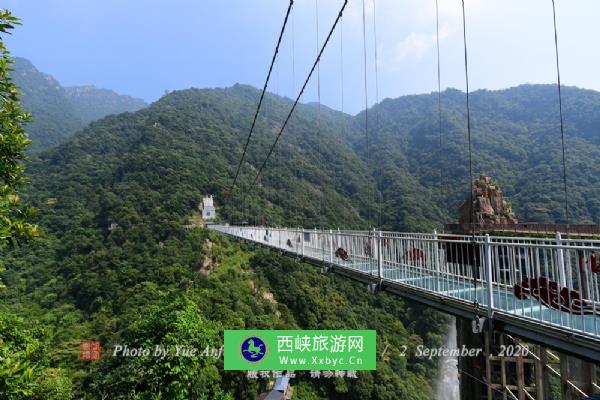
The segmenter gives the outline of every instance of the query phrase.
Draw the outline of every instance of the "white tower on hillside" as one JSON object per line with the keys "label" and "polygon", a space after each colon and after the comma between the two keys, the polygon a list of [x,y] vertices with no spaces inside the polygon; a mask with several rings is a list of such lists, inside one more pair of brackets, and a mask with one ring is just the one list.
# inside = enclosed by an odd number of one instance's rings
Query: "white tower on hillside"
{"label": "white tower on hillside", "polygon": [[202,205],[202,216],[204,220],[209,221],[214,220],[216,216],[216,212],[214,206],[213,199],[212,195],[210,196],[206,196],[203,198]]}

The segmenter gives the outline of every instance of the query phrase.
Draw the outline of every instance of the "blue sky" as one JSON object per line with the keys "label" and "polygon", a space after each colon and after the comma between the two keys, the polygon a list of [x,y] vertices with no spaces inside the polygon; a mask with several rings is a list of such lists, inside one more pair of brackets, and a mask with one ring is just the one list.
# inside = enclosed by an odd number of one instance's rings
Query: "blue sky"
{"label": "blue sky", "polygon": [[[23,26],[17,28],[7,42],[14,55],[27,57],[42,71],[53,75],[64,85],[92,84],[151,101],[158,99],[165,91],[193,87],[223,87],[239,82],[262,87],[288,0],[38,0],[34,1],[6,0],[2,4],[23,19]],[[555,83],[555,73],[551,0],[466,0],[471,88],[500,89],[524,83]],[[366,0],[368,104],[376,102],[373,24],[376,20],[379,88],[379,99],[437,90],[435,43],[435,0]],[[565,84],[600,90],[600,54],[598,50],[600,2],[596,0],[556,0],[562,77]],[[341,55],[340,31],[336,32],[321,64],[321,99],[324,104],[337,109],[342,109],[342,87],[341,72],[343,67],[344,111],[355,113],[364,108],[362,20],[362,0],[350,0],[343,22],[343,59]],[[322,43],[343,0],[318,0],[319,34],[316,38],[316,0],[296,0],[293,15],[293,31],[290,23],[269,89],[274,92],[293,97],[315,57],[317,40]],[[464,89],[464,80],[460,0],[440,0],[442,86]],[[316,100],[316,75],[302,101]]]}

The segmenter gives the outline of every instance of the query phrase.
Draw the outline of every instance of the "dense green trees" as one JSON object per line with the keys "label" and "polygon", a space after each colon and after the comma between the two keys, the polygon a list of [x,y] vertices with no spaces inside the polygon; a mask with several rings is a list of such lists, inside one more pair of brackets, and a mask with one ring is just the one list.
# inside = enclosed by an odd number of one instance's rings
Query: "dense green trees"
{"label": "dense green trees", "polygon": [[[267,387],[268,381],[248,379],[243,372],[226,372],[222,370],[222,360],[209,357],[192,358],[116,357],[112,355],[116,345],[126,345],[132,348],[160,345],[172,349],[176,344],[203,350],[208,346],[217,348],[222,344],[222,329],[249,328],[273,329],[294,328],[364,328],[377,329],[381,347],[389,346],[387,356],[379,362],[377,372],[361,372],[358,380],[323,379],[314,381],[300,372],[296,381],[307,398],[394,398],[394,393],[405,393],[407,398],[426,399],[437,368],[435,361],[400,357],[400,345],[440,345],[444,319],[435,313],[423,326],[412,322],[416,315],[427,315],[424,309],[386,293],[369,294],[364,286],[333,275],[321,275],[317,269],[263,251],[255,252],[246,246],[229,242],[226,238],[200,230],[182,231],[179,236],[167,239],[159,252],[128,247],[126,251],[102,264],[100,260],[113,252],[120,252],[120,246],[108,241],[95,243],[100,258],[86,261],[79,253],[64,258],[61,264],[29,262],[44,253],[43,239],[33,246],[34,250],[24,261],[24,248],[10,255],[8,279],[12,282],[27,281],[27,286],[4,295],[3,299],[9,307],[27,316],[35,325],[47,327],[43,353],[51,364],[68,370],[66,374],[73,382],[76,396],[95,399],[109,394],[111,398],[252,398]],[[77,352],[81,338],[102,340],[104,356],[100,362],[79,361]],[[45,269],[53,271],[54,278],[48,280]],[[26,331],[27,324],[22,323],[18,332]],[[78,262],[84,262],[81,269],[75,272]]]}
{"label": "dense green trees", "polygon": [[[13,61],[8,50],[4,44],[3,37],[20,21],[7,10],[0,9],[0,139],[0,251],[9,247],[16,247],[20,241],[32,238],[37,235],[37,227],[29,222],[34,213],[32,209],[21,203],[19,193],[26,181],[24,174],[25,151],[29,143],[24,130],[24,125],[31,117],[21,110],[19,90],[9,76]],[[33,398],[54,400],[71,398],[71,382],[60,369],[49,368],[47,331],[41,327],[32,327],[25,323],[23,319],[2,307],[0,311],[0,393],[2,398],[11,399]],[[7,289],[0,283],[0,292]],[[0,264],[0,272],[4,271],[4,264]]]}
{"label": "dense green trees", "polygon": [[73,390],[71,381],[63,369],[50,367],[48,330],[40,326],[33,328],[19,317],[11,313],[0,311],[0,392],[5,399],[33,399],[56,400],[71,400]]}
{"label": "dense green trees", "polygon": [[11,14],[8,10],[0,9],[0,96],[1,100],[0,109],[0,247],[16,242],[20,237],[34,237],[38,229],[26,221],[33,216],[33,211],[28,207],[22,204],[18,192],[26,180],[24,173],[25,168],[23,162],[26,158],[25,151],[30,142],[27,138],[24,129],[24,124],[30,120],[30,115],[22,110],[20,103],[20,92],[10,77],[13,61],[4,43],[3,36],[9,34],[15,25],[19,24],[19,19]]}
{"label": "dense green trees", "polygon": [[[92,168],[107,179],[134,181],[136,172],[144,185],[163,185],[167,179],[178,180],[193,188],[201,188],[216,195],[223,214],[238,222],[245,221],[256,223],[262,215],[268,224],[338,227],[366,227],[371,225],[400,230],[429,230],[456,219],[456,210],[466,195],[469,184],[465,126],[464,93],[449,89],[442,94],[443,116],[442,149],[437,128],[437,97],[433,95],[408,96],[393,100],[387,99],[370,110],[371,161],[367,162],[362,113],[353,117],[323,107],[319,131],[314,106],[305,105],[298,108],[259,183],[244,205],[235,193],[230,203],[225,200],[259,92],[247,86],[238,85],[227,89],[174,91],[139,113],[108,118],[94,124],[64,147],[41,156],[52,165],[69,165],[87,153],[92,157],[75,175],[84,179]],[[472,94],[474,172],[484,171],[496,178],[523,222],[560,222],[564,220],[559,132],[555,113],[556,91],[552,85],[526,85],[502,91],[477,91]],[[567,136],[567,165],[572,222],[597,222],[600,214],[596,181],[598,164],[593,161],[600,155],[595,129],[600,98],[596,92],[567,87],[564,92]],[[290,105],[290,100],[268,94],[238,185],[241,190],[247,189]],[[162,163],[162,169],[152,176],[144,169],[149,162]],[[162,150],[168,147],[172,149],[167,155]]]}
{"label": "dense green trees", "polygon": [[[135,320],[120,336],[119,343],[130,348],[141,348],[156,351],[156,345],[168,352],[163,356],[133,357],[129,358],[122,356],[123,352],[117,348],[118,356],[112,356],[118,343],[107,346],[104,364],[95,372],[97,383],[93,384],[94,390],[114,398],[133,398],[148,399],[158,395],[168,399],[222,399],[229,398],[221,388],[220,372],[216,365],[218,358],[210,356],[201,356],[201,352],[208,348],[219,349],[221,345],[222,325],[208,320],[204,316],[197,303],[186,296],[174,294],[169,296],[161,295],[157,302],[144,308],[142,317]],[[196,351],[195,355],[189,355],[192,348]]]}
{"label": "dense green trees", "polygon": [[[465,100],[465,94],[456,90],[447,90],[442,93],[442,148],[439,144],[437,94],[410,96],[385,100],[370,110],[372,144],[371,153],[381,168],[374,171],[383,199],[384,224],[391,228],[409,228],[415,225],[432,228],[431,221],[439,222],[456,220],[456,211],[468,193],[469,187]],[[555,85],[524,85],[500,91],[479,90],[471,93],[472,140],[474,173],[485,172],[495,178],[523,222],[560,223],[565,222],[561,151],[557,91]],[[571,223],[600,223],[598,178],[600,174],[598,130],[600,126],[600,92],[564,86],[564,103],[568,188]],[[355,150],[365,159],[364,134],[353,134],[350,138]],[[428,197],[428,201],[422,202],[421,197]]]}
{"label": "dense green trees", "polygon": [[[290,100],[268,95],[238,183],[239,189],[230,202],[225,201],[259,91],[246,86],[237,85],[227,89],[175,91],[138,113],[107,118],[92,125],[67,145],[42,155],[41,169],[49,167],[52,173],[61,164],[69,169],[67,176],[85,180],[92,174],[102,175],[103,184],[115,178],[121,188],[143,185],[162,190],[180,183],[186,187],[183,199],[193,191],[215,193],[221,213],[236,221],[258,222],[263,215],[267,224],[276,225],[363,228],[373,225],[399,230],[429,230],[456,219],[457,210],[469,187],[467,146],[465,128],[464,93],[449,89],[442,94],[443,114],[442,148],[440,150],[437,123],[437,97],[432,94],[385,100],[370,111],[371,161],[367,161],[364,131],[361,114],[354,118],[323,107],[319,132],[314,106],[305,105],[298,108],[260,181],[242,205],[240,192],[247,189],[290,105]],[[560,222],[564,220],[561,158],[558,125],[553,111],[556,93],[551,85],[526,85],[502,91],[477,91],[472,94],[474,173],[485,171],[497,180],[523,222]],[[600,97],[598,93],[568,87],[564,90],[567,137],[567,167],[572,223],[598,223],[600,208],[597,180],[600,150],[594,121],[599,121]],[[153,171],[146,170],[149,163],[157,164]],[[188,196],[184,207],[190,207],[192,199]]]}

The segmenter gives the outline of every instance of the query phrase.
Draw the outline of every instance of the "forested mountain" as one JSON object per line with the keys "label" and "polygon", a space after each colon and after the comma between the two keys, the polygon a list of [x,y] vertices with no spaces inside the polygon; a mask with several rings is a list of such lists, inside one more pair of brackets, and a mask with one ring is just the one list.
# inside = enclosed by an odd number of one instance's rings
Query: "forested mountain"
{"label": "forested mountain", "polygon": [[[199,229],[185,229],[203,193],[219,194],[229,185],[259,91],[240,85],[226,89],[177,91],[137,113],[110,116],[93,123],[61,145],[41,153],[29,168],[31,183],[27,201],[38,207],[42,238],[3,255],[8,270],[1,275],[8,288],[0,294],[5,308],[28,319],[5,321],[11,330],[13,348],[32,342],[44,349],[43,356],[31,357],[26,361],[50,368],[36,370],[32,389],[39,398],[150,398],[159,392],[165,398],[252,399],[267,386],[267,380],[249,380],[243,372],[222,371],[222,360],[207,358],[181,358],[171,359],[114,357],[110,354],[116,344],[135,346],[184,344],[191,347],[220,346],[223,329],[250,328],[274,329],[293,328],[377,328],[381,349],[389,345],[387,356],[379,361],[377,371],[359,373],[360,379],[313,379],[301,373],[294,382],[295,399],[430,398],[437,372],[436,360],[400,356],[401,345],[441,345],[446,322],[443,316],[385,293],[370,295],[364,286],[337,277],[320,275],[315,268],[267,254]],[[263,210],[267,219],[359,227],[365,223],[360,210],[365,200],[366,166],[334,129],[346,115],[324,110],[319,135],[313,107],[302,105],[258,192],[248,199],[253,211]],[[249,162],[256,165],[291,103],[269,95],[257,131],[257,141],[249,150]],[[91,363],[78,360],[79,341],[86,338],[100,339],[106,354],[101,362]],[[254,169],[245,166],[241,183],[245,187]],[[257,199],[266,192],[266,200]]]}
{"label": "forested mountain", "polygon": [[146,105],[145,101],[127,96],[118,94],[110,90],[87,86],[62,87],[59,82],[50,75],[40,72],[29,60],[16,57],[12,74],[14,80],[23,92],[22,101],[24,108],[35,116],[27,128],[32,144],[29,149],[35,152],[46,148],[59,142],[82,128],[90,122],[106,115],[138,110]]}
{"label": "forested mountain", "polygon": [[[453,89],[443,93],[442,149],[439,145],[437,94],[410,96],[384,101],[368,111],[371,148],[367,157],[363,114],[351,116],[323,107],[319,122],[314,105],[300,105],[257,187],[244,202],[242,194],[258,169],[291,104],[290,100],[268,94],[235,193],[228,193],[260,92],[245,85],[222,89],[193,89],[172,92],[145,109],[96,120],[60,145],[38,154],[28,169],[31,180],[27,201],[38,208],[42,238],[2,255],[7,271],[0,275],[8,288],[0,294],[4,307],[28,320],[0,321],[0,326],[12,326],[15,343],[31,341],[48,350],[36,362],[50,367],[39,373],[37,387],[54,386],[64,391],[52,398],[66,398],[64,392],[85,398],[149,398],[160,391],[166,398],[253,398],[267,383],[247,379],[243,373],[223,372],[220,360],[104,357],[101,362],[92,364],[77,360],[80,339],[99,338],[109,353],[117,342],[134,346],[158,344],[218,345],[223,328],[377,328],[379,345],[391,345],[390,356],[378,361],[378,371],[361,373],[357,381],[296,379],[294,398],[429,399],[436,372],[435,361],[398,357],[400,345],[441,345],[444,317],[384,293],[368,295],[365,288],[340,278],[319,275],[312,267],[279,258],[198,229],[185,229],[203,194],[215,194],[219,212],[235,221],[258,221],[262,215],[268,225],[367,228],[370,221],[398,230],[428,230],[455,217],[457,204],[466,195],[468,169],[464,94]],[[562,211],[559,129],[553,86],[523,86],[499,92],[477,91],[472,96],[474,167],[496,177],[523,220],[560,220]],[[599,219],[597,178],[600,147],[598,139],[600,93],[565,87],[565,114],[571,205],[579,222]]]}
{"label": "forested mountain", "polygon": [[[442,93],[442,145],[440,149],[437,94],[409,96],[385,100],[370,110],[371,155],[376,162],[373,172],[377,178],[384,200],[384,222],[391,227],[411,227],[415,218],[435,220],[441,215],[434,209],[420,206],[418,199],[423,190],[427,190],[433,201],[443,209],[446,220],[454,220],[459,205],[469,193],[468,148],[466,123],[465,94],[455,90],[448,90]],[[518,87],[497,91],[480,90],[471,94],[471,110],[473,171],[476,178],[483,171],[496,178],[522,222],[565,223],[561,140],[557,90],[556,85],[523,85]],[[571,223],[600,223],[600,110],[600,93],[572,87],[563,87],[567,178]],[[362,157],[366,158],[364,128],[362,133],[356,133],[350,138],[354,148]],[[357,127],[365,120],[361,113],[355,120]]]}
{"label": "forested mountain", "polygon": [[84,124],[86,124],[110,114],[118,114],[124,112],[132,112],[147,106],[146,101],[126,95],[120,95],[111,90],[107,89],[97,88],[92,85],[85,85],[83,86],[68,86],[63,88],[75,111]]}
{"label": "forested mountain", "polygon": [[[466,196],[469,185],[465,101],[465,94],[453,89],[442,93],[442,135],[438,130],[437,94],[408,96],[385,100],[369,110],[370,160],[367,154],[363,112],[353,117],[325,107],[321,107],[321,123],[317,123],[316,108],[311,104],[301,106],[294,115],[259,185],[242,205],[237,191],[221,212],[237,220],[259,221],[263,215],[268,223],[311,226],[352,227],[374,225],[403,230],[429,229],[455,220],[458,207]],[[486,172],[497,180],[523,222],[564,222],[564,191],[562,183],[561,147],[556,87],[551,85],[525,85],[501,91],[477,91],[471,94],[473,173]],[[174,150],[161,156],[177,163],[184,159],[193,164],[192,170],[210,171],[196,177],[193,186],[225,199],[240,154],[258,93],[254,88],[237,85],[228,89],[177,91],[137,114],[103,121],[70,144],[68,152],[97,153],[101,159],[129,155],[135,137],[157,135]],[[599,155],[600,93],[566,86],[564,92],[567,169],[571,222],[596,223],[600,221]],[[260,165],[291,104],[289,100],[269,94],[250,147],[248,161],[242,168],[241,189],[245,189]],[[67,95],[91,101],[90,89],[70,89],[47,94],[59,99]],[[78,106],[71,100],[71,114],[86,115],[85,107]],[[94,140],[115,143],[110,149],[92,144]],[[96,139],[90,138],[108,126],[112,129]],[[120,128],[122,122],[133,134],[123,135]],[[44,123],[43,114],[36,114],[35,122]]]}

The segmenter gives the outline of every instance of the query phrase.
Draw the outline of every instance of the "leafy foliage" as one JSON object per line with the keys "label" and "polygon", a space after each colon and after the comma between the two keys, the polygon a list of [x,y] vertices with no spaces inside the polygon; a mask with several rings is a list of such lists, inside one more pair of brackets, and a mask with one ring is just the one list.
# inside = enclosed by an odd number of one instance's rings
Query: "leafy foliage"
{"label": "leafy foliage", "polygon": [[177,345],[187,349],[196,349],[199,353],[206,347],[219,348],[218,338],[221,330],[220,325],[206,320],[198,309],[198,305],[187,297],[175,295],[171,300],[162,295],[157,303],[150,305],[144,310],[145,314],[143,319],[138,319],[123,332],[120,340],[133,348],[148,348],[154,351],[157,344],[169,351],[166,357],[135,357],[131,359],[124,357],[106,357],[104,363],[96,373],[102,381],[95,385],[98,391],[112,398],[152,398],[151,394],[157,394],[169,399],[181,399],[198,398],[215,399],[228,398],[221,389],[219,371],[215,364],[215,358],[185,355],[177,356]]}
{"label": "leafy foliage", "polygon": [[[33,210],[21,203],[18,190],[26,181],[23,162],[26,158],[25,151],[29,143],[24,130],[24,125],[30,118],[29,114],[22,111],[19,99],[19,91],[9,75],[13,61],[8,50],[4,45],[4,41],[0,39],[0,97],[1,101],[0,108],[0,248],[22,237],[34,237],[38,231],[36,227],[27,222],[28,218],[32,217]],[[7,10],[0,9],[0,35],[9,34],[11,30],[20,20],[14,16]]]}
{"label": "leafy foliage", "polygon": [[[0,39],[0,170],[0,250],[10,245],[15,246],[20,240],[36,236],[38,228],[27,221],[33,216],[33,210],[20,202],[19,191],[26,182],[24,171],[25,150],[29,142],[26,137],[23,126],[31,117],[21,110],[18,89],[9,76],[12,64],[12,60],[3,40]],[[28,330],[22,319],[0,308],[0,392],[5,399],[21,399],[36,395],[45,383],[65,388],[65,396],[55,397],[49,392],[37,397],[45,399],[69,398],[69,380],[59,380],[60,371],[56,370],[57,374],[51,376],[47,361],[44,332],[39,329]],[[7,34],[20,21],[7,10],[0,9],[0,36]],[[4,266],[0,264],[0,272],[4,271]],[[0,284],[0,290],[5,288]]]}
{"label": "leafy foliage", "polygon": [[62,369],[56,368],[49,368],[48,345],[48,334],[46,330],[40,327],[31,328],[20,318],[9,312],[0,311],[0,393],[7,399],[25,399],[68,400],[72,398],[72,386],[71,381]]}

